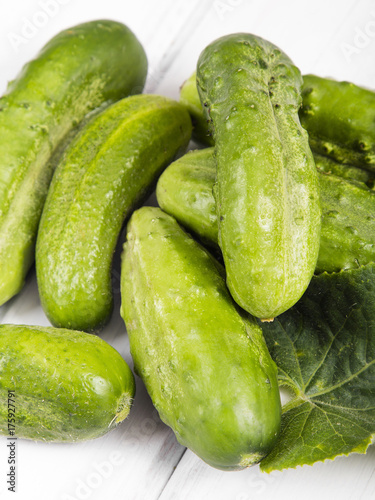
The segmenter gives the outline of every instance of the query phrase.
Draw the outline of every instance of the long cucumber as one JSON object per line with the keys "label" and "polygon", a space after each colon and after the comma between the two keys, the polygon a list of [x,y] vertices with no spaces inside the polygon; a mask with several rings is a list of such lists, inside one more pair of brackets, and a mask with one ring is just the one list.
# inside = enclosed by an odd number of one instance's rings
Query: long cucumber
{"label": "long cucumber", "polygon": [[81,130],[66,150],[53,178],[39,227],[36,252],[36,266],[38,285],[42,306],[51,323],[55,326],[92,332],[97,331],[107,322],[112,312],[113,302],[111,280],[111,265],[116,243],[124,221],[135,207],[144,201],[163,169],[186,149],[191,133],[191,122],[187,111],[177,102],[160,96],[140,95],[126,98],[116,103],[95,117]]}
{"label": "long cucumber", "polygon": [[122,315],[126,323],[135,370],[142,378],[155,406],[164,422],[171,427],[180,443],[190,448],[200,457],[212,466],[226,470],[242,469],[260,461],[272,448],[277,438],[280,426],[280,400],[275,365],[270,357],[260,328],[254,319],[237,307],[227,290],[223,267],[206,251],[180,228],[175,219],[154,207],[143,207],[134,213],[128,224],[123,256],[121,280]]}
{"label": "long cucumber", "polygon": [[236,302],[251,314],[262,319],[271,319],[288,309],[302,296],[310,281],[315,269],[319,248],[321,217],[317,174],[306,131],[300,125],[298,113],[301,102],[301,74],[288,57],[274,45],[254,35],[240,33],[223,37],[210,44],[200,55],[197,66],[197,87],[213,134],[217,172],[215,194],[219,231],[218,237],[226,268],[228,286]]}

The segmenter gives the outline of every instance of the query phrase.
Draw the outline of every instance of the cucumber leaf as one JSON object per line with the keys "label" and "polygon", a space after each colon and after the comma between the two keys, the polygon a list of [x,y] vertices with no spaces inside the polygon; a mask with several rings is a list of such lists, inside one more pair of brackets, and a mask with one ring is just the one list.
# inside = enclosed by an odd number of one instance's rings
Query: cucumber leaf
{"label": "cucumber leaf", "polygon": [[294,396],[283,408],[281,434],[276,446],[261,463],[261,469],[266,472],[322,461],[353,452],[365,453],[375,434],[375,264],[369,264],[358,269],[329,274],[325,273],[314,278],[301,300],[291,309],[278,317],[271,323],[260,323],[271,355],[279,369],[279,383],[292,389]]}

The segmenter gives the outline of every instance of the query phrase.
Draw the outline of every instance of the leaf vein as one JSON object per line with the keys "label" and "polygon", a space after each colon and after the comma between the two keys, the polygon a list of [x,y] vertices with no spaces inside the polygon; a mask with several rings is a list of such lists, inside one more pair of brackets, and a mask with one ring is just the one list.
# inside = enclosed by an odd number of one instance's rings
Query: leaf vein
{"label": "leaf vein", "polygon": [[[279,320],[279,324],[282,330],[289,341],[292,347],[293,352],[296,364],[297,364],[298,369],[300,377],[300,383],[299,385],[301,390],[303,389],[304,391],[304,387],[302,373],[300,365],[294,343],[290,337],[289,336],[286,330]],[[300,323],[299,333],[301,333],[302,329],[303,329],[301,324]]]}
{"label": "leaf vein", "polygon": [[330,341],[327,347],[326,351],[322,357],[318,365],[311,375],[306,383],[305,387],[305,391],[306,391],[313,378],[324,363],[331,349],[334,342],[345,326],[348,320],[351,316],[353,311],[353,308],[348,315],[346,317],[343,322],[343,323],[336,333],[334,335],[330,327],[329,330],[332,336]]}
{"label": "leaf vein", "polygon": [[322,395],[326,394],[341,387],[351,381],[358,376],[363,372],[373,365],[375,364],[375,360],[374,358],[371,362],[367,363],[359,370],[355,373],[353,374],[349,377],[341,381],[341,382],[329,387],[326,389],[309,395],[310,398],[315,398]]}

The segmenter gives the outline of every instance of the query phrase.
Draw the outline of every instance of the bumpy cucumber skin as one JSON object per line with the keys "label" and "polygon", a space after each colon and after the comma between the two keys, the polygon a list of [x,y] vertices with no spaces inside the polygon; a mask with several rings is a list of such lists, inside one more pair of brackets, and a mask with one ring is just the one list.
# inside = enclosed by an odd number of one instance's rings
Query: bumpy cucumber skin
{"label": "bumpy cucumber skin", "polygon": [[[195,141],[201,144],[209,146],[213,146],[214,142],[209,130],[209,122],[204,115],[196,85],[196,73],[194,72],[184,83],[181,88],[180,97],[180,102],[186,107],[190,114],[194,125],[193,132],[193,137]],[[331,158],[314,151],[313,144],[310,144],[317,169],[327,173],[331,173],[350,180],[364,181],[369,188],[374,189],[374,178],[375,174],[357,166],[352,165],[346,160],[345,164],[338,162]],[[305,120],[303,124],[308,132],[309,122]],[[306,93],[306,107],[309,107],[307,102],[309,93]],[[304,92],[302,89],[302,96],[304,97]],[[301,88],[304,89],[304,84]],[[301,114],[305,113],[300,111]]]}
{"label": "bumpy cucumber skin", "polygon": [[[326,157],[321,163],[318,155],[316,158],[316,165],[319,171],[319,182],[321,194],[322,224],[319,255],[315,272],[336,272],[342,269],[351,269],[375,261],[375,193],[359,181],[353,182],[325,172],[334,162]],[[164,211],[173,216],[185,227],[199,237],[203,242],[218,249],[218,227],[215,209],[215,201],[212,192],[215,180],[216,170],[213,147],[189,153],[170,165],[160,177],[157,187],[158,203]]]}
{"label": "bumpy cucumber skin", "polygon": [[322,227],[320,249],[317,265],[317,272],[326,271],[330,272],[358,267],[375,261],[375,193],[360,183],[349,182],[334,175],[320,175],[320,182],[322,209]]}
{"label": "bumpy cucumber skin", "polygon": [[87,113],[105,103],[109,104],[129,94],[142,91],[147,71],[147,61],[143,48],[130,30],[120,23],[105,20],[90,22],[65,30],[53,38],[41,51],[36,58],[25,66],[17,79],[10,83],[7,92],[0,100],[0,301],[0,305],[19,292],[23,285],[25,277],[33,261],[37,228],[50,181],[56,164],[55,159],[51,158],[68,134],[84,117]]}
{"label": "bumpy cucumber skin", "polygon": [[15,391],[15,432],[17,437],[43,441],[72,442],[96,438],[111,430],[127,416],[130,410],[135,391],[134,377],[129,367],[117,351],[98,337],[80,332],[49,327],[14,325],[0,325],[0,349],[2,353],[0,371],[0,434],[8,435],[8,390]]}
{"label": "bumpy cucumber skin", "polygon": [[320,154],[314,151],[313,154],[316,166],[319,172],[329,174],[333,174],[337,176],[348,180],[354,182],[364,183],[369,189],[374,189],[374,175],[368,171],[353,165],[340,163],[336,161],[329,157]]}
{"label": "bumpy cucumber skin", "polygon": [[348,82],[341,82],[312,75],[304,75],[303,106],[300,113],[302,125],[308,130],[311,147],[318,152],[329,156],[342,163],[349,163],[375,172],[375,93]]}
{"label": "bumpy cucumber skin", "polygon": [[188,113],[179,103],[163,97],[148,95],[140,95],[127,98],[112,105],[88,123],[76,137],[65,152],[52,181],[41,220],[38,235],[36,254],[37,279],[42,306],[51,323],[55,326],[91,332],[98,331],[108,320],[112,312],[113,302],[111,286],[111,263],[117,240],[124,220],[136,206],[142,203],[165,167],[186,149],[191,133],[191,123]]}
{"label": "bumpy cucumber skin", "polygon": [[187,446],[206,462],[214,467],[225,470],[241,469],[260,461],[272,448],[278,435],[280,423],[280,403],[275,364],[270,357],[260,329],[255,320],[238,308],[226,288],[223,267],[196,242],[182,230],[174,219],[156,207],[143,207],[134,213],[129,223],[122,264],[121,287],[122,302],[121,313],[128,331],[131,351],[137,373],[141,376],[162,420],[173,429],[180,443]]}
{"label": "bumpy cucumber skin", "polygon": [[217,166],[217,180],[215,195],[219,229],[219,244],[222,251],[227,273],[227,283],[232,295],[238,304],[253,315],[262,319],[271,319],[288,309],[301,297],[313,275],[318,255],[321,218],[317,174],[306,132],[299,123],[298,112],[301,102],[300,88],[302,81],[300,73],[287,56],[271,43],[249,34],[234,34],[218,39],[206,48],[199,57],[197,68],[197,85],[201,100],[210,119],[215,146],[215,158]]}

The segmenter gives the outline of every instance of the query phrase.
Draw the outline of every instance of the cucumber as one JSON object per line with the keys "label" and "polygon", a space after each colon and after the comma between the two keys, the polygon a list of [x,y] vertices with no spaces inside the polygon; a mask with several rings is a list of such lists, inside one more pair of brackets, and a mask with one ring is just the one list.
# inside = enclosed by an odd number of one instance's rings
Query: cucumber
{"label": "cucumber", "polygon": [[156,195],[159,206],[162,210],[176,218],[178,222],[190,231],[201,240],[203,244],[211,248],[218,249],[218,228],[215,201],[213,194],[213,188],[216,176],[216,166],[212,147],[207,149],[191,151],[170,165],[159,178],[156,189]]}
{"label": "cucumber", "polygon": [[320,175],[320,182],[322,205],[322,227],[320,249],[316,272],[326,271],[330,272],[356,268],[375,261],[375,193],[362,184],[350,182],[334,175]]}
{"label": "cucumber", "polygon": [[196,71],[183,84],[180,91],[180,103],[186,107],[191,117],[193,126],[193,133],[192,135],[195,141],[202,144],[213,146],[214,142],[211,134],[209,130],[209,122],[204,115],[196,84]]}
{"label": "cucumber", "polygon": [[160,96],[141,95],[130,97],[117,102],[95,117],[81,130],[66,150],[56,171],[47,197],[39,228],[36,252],[36,264],[37,278],[42,307],[53,326],[96,332],[109,320],[113,306],[111,283],[111,264],[117,240],[124,220],[136,206],[144,201],[163,169],[187,147],[191,133],[191,122],[187,111],[177,102]]}
{"label": "cucumber", "polygon": [[162,420],[173,429],[179,442],[188,447],[211,466],[225,470],[241,469],[258,462],[272,449],[280,429],[280,400],[276,375],[277,369],[269,354],[260,329],[254,319],[237,307],[226,288],[223,268],[212,256],[182,230],[174,219],[155,207],[143,207],[134,213],[127,227],[127,241],[124,246],[121,276],[121,313],[126,325],[136,372],[140,375]]}
{"label": "cucumber", "polygon": [[135,389],[134,377],[129,367],[117,351],[100,338],[82,332],[46,327],[2,324],[0,328],[0,350],[2,354],[0,372],[0,433],[8,436],[8,390],[14,394],[15,404],[15,433],[17,437],[43,441],[70,442],[85,440],[99,437],[114,428],[127,417],[133,400]]}
{"label": "cucumber", "polygon": [[159,178],[156,189],[157,202],[162,210],[172,216],[184,227],[196,237],[207,247],[215,251],[220,250],[218,243],[218,227],[215,202],[213,191],[216,175],[216,165],[214,157],[214,147],[201,150],[190,151],[168,167]]}
{"label": "cucumber", "polygon": [[320,154],[316,152],[313,152],[315,163],[318,170],[320,172],[328,174],[333,174],[337,176],[353,182],[358,182],[361,184],[365,184],[369,189],[374,189],[374,175],[367,171],[361,168],[352,165],[340,163],[329,157]]}
{"label": "cucumber", "polygon": [[[196,85],[196,73],[194,72],[189,79],[185,81],[181,88],[180,97],[180,102],[186,107],[190,114],[194,126],[193,131],[193,137],[195,141],[201,144],[210,146],[214,145],[213,139],[208,130],[209,126],[209,122],[204,115]],[[374,187],[374,174],[366,170],[356,166],[348,164],[348,161],[344,164],[334,160],[313,150],[314,144],[310,144],[313,154],[315,162],[317,168],[327,173],[331,173],[352,180],[358,180],[366,183],[372,190]],[[304,121],[303,124],[309,133],[309,122]],[[302,91],[302,96],[304,95],[304,91]]]}
{"label": "cucumber", "polygon": [[301,99],[300,90],[302,79],[299,71],[288,57],[274,45],[256,36],[240,33],[223,37],[210,44],[200,55],[197,66],[197,84],[201,101],[209,118],[215,144],[215,158],[217,169],[217,181],[215,193],[219,232],[219,244],[223,254],[227,275],[227,283],[233,297],[240,306],[256,317],[269,320],[280,314],[297,302],[308,286],[315,269],[319,248],[321,217],[317,174],[306,131],[300,125],[298,115]]}
{"label": "cucumber", "polygon": [[[349,181],[332,174],[328,174],[320,171],[318,175],[321,193],[322,223],[319,254],[316,269],[317,273],[325,271],[332,272],[359,267],[375,261],[375,193],[367,188],[363,183]],[[189,153],[170,165],[161,176],[157,185],[157,199],[160,206],[164,211],[173,216],[186,228],[201,239],[204,244],[218,249],[218,227],[215,209],[215,201],[212,192],[215,180],[216,170],[213,147]],[[324,159],[324,166],[333,163],[330,159]],[[317,167],[321,165],[318,160]]]}
{"label": "cucumber", "polygon": [[348,82],[340,82],[307,74],[304,78],[303,95],[303,106],[300,113],[302,125],[308,130],[311,147],[319,153],[330,156],[341,163],[348,163],[375,172],[375,93]]}
{"label": "cucumber", "polygon": [[37,228],[50,181],[56,164],[56,158],[51,159],[53,154],[57,155],[69,133],[91,110],[115,101],[131,93],[140,92],[143,87],[147,71],[147,62],[144,50],[132,32],[122,24],[111,21],[93,21],[65,30],[53,38],[41,51],[36,58],[25,66],[20,74],[9,86],[7,92],[0,100],[0,301],[1,305],[21,290],[27,273],[34,260],[34,253]]}

